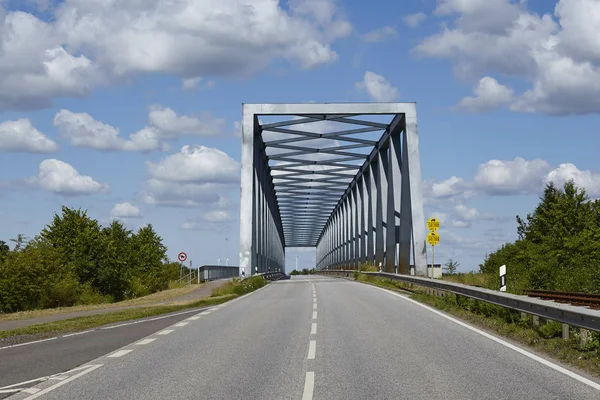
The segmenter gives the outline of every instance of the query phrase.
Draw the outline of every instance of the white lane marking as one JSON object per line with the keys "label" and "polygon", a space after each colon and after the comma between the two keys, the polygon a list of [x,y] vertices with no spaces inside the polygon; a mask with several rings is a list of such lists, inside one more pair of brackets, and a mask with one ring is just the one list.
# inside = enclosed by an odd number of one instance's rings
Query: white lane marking
{"label": "white lane marking", "polygon": [[317,311],[313,311],[312,318],[313,319],[317,319]]}
{"label": "white lane marking", "polygon": [[206,315],[210,314],[211,310],[207,310],[207,311],[202,312],[198,315]]}
{"label": "white lane marking", "polygon": [[200,309],[197,308],[195,309],[186,311],[153,318],[140,320],[107,327],[99,328],[104,330],[108,329],[112,329],[120,327],[127,326],[140,323],[147,322],[155,321],[180,315],[196,312]]}
{"label": "white lane marking", "polygon": [[316,304],[317,302],[316,298],[313,299],[313,304]]}
{"label": "white lane marking", "polygon": [[312,323],[311,328],[311,333],[309,334],[314,335],[317,333],[317,323]]}
{"label": "white lane marking", "polygon": [[63,338],[74,336],[80,335],[92,332],[95,330],[87,330],[87,331],[72,333],[73,334],[62,335]]}
{"label": "white lane marking", "polygon": [[60,381],[64,380],[68,378],[68,375],[64,376],[53,376],[48,379],[52,380],[56,380]]}
{"label": "white lane marking", "polygon": [[49,338],[35,341],[24,343],[6,346],[4,347],[0,347],[0,350],[17,347],[33,344],[49,341],[58,339],[58,337],[51,337],[53,338]]}
{"label": "white lane marking", "polygon": [[315,373],[311,371],[310,372],[306,372],[305,382],[302,400],[312,400],[313,398],[314,389]]}
{"label": "white lane marking", "polygon": [[156,340],[156,338],[147,338],[149,339],[144,339],[134,344],[139,345],[145,345],[150,343]]}
{"label": "white lane marking", "polygon": [[317,303],[315,303],[317,302],[313,303],[313,309],[316,310],[317,308]]}
{"label": "white lane marking", "polygon": [[315,340],[311,340],[309,343],[309,347],[307,359],[313,359],[315,358],[316,350],[316,342]]}
{"label": "white lane marking", "polygon": [[381,290],[410,302],[428,310],[442,317],[468,329],[492,340],[525,356],[557,371],[591,387],[597,390],[600,390],[600,384],[597,383],[571,371],[557,365],[543,358],[536,355],[485,332],[447,315],[437,310],[404,296],[385,289],[373,286],[376,289]]}
{"label": "white lane marking", "polygon": [[37,393],[38,392],[42,390],[38,388],[28,388],[23,390],[24,393],[33,394]]}
{"label": "white lane marking", "polygon": [[57,383],[28,397],[22,400],[32,400],[41,396],[45,394],[78,378],[101,367],[104,364],[99,364],[95,365],[90,365],[90,368],[79,373],[67,379]]}
{"label": "white lane marking", "polygon": [[166,329],[162,331],[157,333],[157,335],[166,335],[174,331],[175,330],[170,329]]}
{"label": "white lane marking", "polygon": [[125,350],[120,350],[108,356],[110,358],[118,358],[123,356],[133,351],[134,350],[127,349],[123,349]]}
{"label": "white lane marking", "polygon": [[6,389],[0,390],[0,394],[5,394],[16,393],[22,391],[22,389],[18,388],[16,389]]}
{"label": "white lane marking", "polygon": [[7,386],[1,387],[0,390],[12,388],[39,381],[44,380],[45,380],[49,377],[45,376],[43,377],[26,381],[9,385]]}
{"label": "white lane marking", "polygon": [[191,320],[191,321],[200,319],[200,316],[195,316],[187,318],[187,320]]}
{"label": "white lane marking", "polygon": [[189,322],[180,322],[174,325],[176,327],[183,327],[187,325],[188,325]]}

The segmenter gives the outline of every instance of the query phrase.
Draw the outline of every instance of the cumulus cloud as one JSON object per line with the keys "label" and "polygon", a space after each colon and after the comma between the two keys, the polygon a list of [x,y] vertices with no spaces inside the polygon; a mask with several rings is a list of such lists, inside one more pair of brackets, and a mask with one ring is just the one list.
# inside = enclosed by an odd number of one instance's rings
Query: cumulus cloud
{"label": "cumulus cloud", "polygon": [[116,218],[137,218],[142,216],[140,209],[128,202],[124,202],[115,204],[111,211],[111,217]]}
{"label": "cumulus cloud", "polygon": [[475,97],[465,97],[459,102],[455,108],[458,110],[462,110],[471,113],[484,113],[503,106],[509,105],[513,98],[513,90],[498,83],[498,81],[490,77],[486,76],[480,80],[474,90]]}
{"label": "cumulus cloud", "polygon": [[384,26],[384,27],[372,30],[362,35],[363,40],[370,42],[380,42],[385,40],[389,38],[397,38],[398,34],[395,28],[391,26]]}
{"label": "cumulus cloud", "polygon": [[101,122],[95,119],[87,113],[74,113],[68,110],[62,109],[54,117],[53,123],[61,136],[67,138],[73,146],[108,151],[122,150],[147,152],[155,150],[166,150],[166,145],[159,140],[159,133],[156,129],[148,128],[143,129],[131,135],[128,140],[121,136],[119,129],[107,124]]}
{"label": "cumulus cloud", "polygon": [[183,79],[182,82],[182,89],[185,90],[191,90],[197,88],[202,79],[201,77],[193,77],[191,78]]}
{"label": "cumulus cloud", "polygon": [[96,181],[90,176],[82,175],[73,167],[69,164],[60,160],[54,159],[48,159],[41,162],[39,166],[39,172],[37,177],[32,177],[27,180],[30,184],[35,184],[48,191],[67,196],[88,195],[108,191],[110,187],[106,184],[100,183]]}
{"label": "cumulus cloud", "polygon": [[147,204],[160,206],[183,207],[195,207],[208,206],[218,209],[224,209],[230,205],[225,195],[239,182],[240,164],[220,150],[199,145],[187,145],[182,147],[181,151],[165,158],[156,164],[147,162],[148,173],[150,177],[143,186],[139,194],[140,200]]}
{"label": "cumulus cloud", "polygon": [[166,139],[171,139],[182,135],[205,136],[218,136],[223,134],[226,129],[226,122],[224,119],[212,117],[210,113],[204,112],[200,116],[186,115],[178,115],[175,111],[170,108],[155,105],[150,107],[149,117],[149,121],[152,126],[158,129],[160,136]]}
{"label": "cumulus cloud", "polygon": [[460,0],[439,0],[435,14],[455,17],[453,26],[445,28],[440,32],[425,38],[415,49],[417,54],[427,57],[445,58],[454,62],[458,75],[466,79],[492,72],[523,79],[531,84],[531,88],[513,98],[509,106],[514,111],[543,113],[558,115],[600,113],[600,46],[597,39],[600,29],[600,3],[595,0],[559,0],[553,14],[540,15],[527,10],[526,3],[507,0],[466,1]]}
{"label": "cumulus cloud", "polygon": [[588,170],[579,170],[574,164],[568,163],[559,164],[559,167],[551,171],[545,178],[545,182],[553,182],[559,186],[563,186],[567,181],[572,180],[577,187],[584,188],[586,189],[587,194],[593,197],[600,197],[600,172],[596,172]]}
{"label": "cumulus cloud", "polygon": [[334,0],[291,0],[288,9],[271,0],[205,0],[189,2],[123,0],[116,2],[66,0],[49,11],[52,17],[42,20],[31,14],[19,11],[4,11],[0,16],[0,109],[33,109],[51,106],[53,98],[61,96],[86,96],[95,87],[113,82],[130,74],[141,73],[165,73],[188,79],[200,76],[236,76],[253,74],[268,66],[276,59],[287,60],[301,68],[312,68],[337,61],[338,55],[330,46],[339,38],[349,35],[353,29]]}
{"label": "cumulus cloud", "polygon": [[426,18],[426,14],[425,14],[421,12],[418,13],[406,15],[403,19],[404,23],[410,27],[413,28],[418,27]]}
{"label": "cumulus cloud", "polygon": [[229,229],[232,218],[228,211],[221,210],[214,210],[205,214],[200,218],[185,221],[181,226],[181,230],[199,230],[220,231],[224,231]]}
{"label": "cumulus cloud", "polygon": [[147,163],[149,173],[152,178],[163,181],[174,182],[217,183],[230,183],[239,181],[240,164],[231,158],[226,153],[214,148],[210,148],[200,145],[187,145],[182,147],[181,152],[168,156],[157,164]]}
{"label": "cumulus cloud", "polygon": [[58,147],[57,143],[50,139],[35,128],[29,119],[19,119],[19,120],[0,122],[0,151],[20,152],[43,153],[50,153],[56,151]]}
{"label": "cumulus cloud", "polygon": [[517,156],[514,160],[491,160],[479,165],[477,172],[472,180],[466,180],[455,176],[438,182],[433,181],[425,182],[424,187],[424,198],[430,201],[441,200],[453,200],[459,203],[470,197],[488,195],[502,196],[513,195],[536,195],[541,193],[545,184],[549,182],[553,182],[562,187],[566,181],[571,180],[580,188],[585,188],[590,196],[600,196],[600,172],[578,169],[573,163],[564,163],[555,168],[551,167],[547,161],[539,159],[527,160]]}
{"label": "cumulus cloud", "polygon": [[365,90],[369,97],[378,102],[392,102],[397,100],[399,96],[398,88],[396,88],[382,76],[370,71],[366,71],[363,80],[364,81],[356,83],[356,87],[360,90]]}

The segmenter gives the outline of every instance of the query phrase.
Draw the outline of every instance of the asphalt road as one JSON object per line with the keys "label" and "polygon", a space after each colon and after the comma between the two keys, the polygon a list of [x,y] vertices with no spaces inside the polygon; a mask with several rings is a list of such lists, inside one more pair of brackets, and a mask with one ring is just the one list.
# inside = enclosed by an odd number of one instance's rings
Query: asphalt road
{"label": "asphalt road", "polygon": [[600,399],[600,385],[543,359],[536,360],[534,355],[455,321],[443,314],[434,312],[405,298],[371,286],[340,279],[311,276],[273,283],[247,296],[214,308],[209,312],[190,314],[190,318],[86,363],[80,369],[57,376],[14,396],[14,399],[261,399],[462,399]]}

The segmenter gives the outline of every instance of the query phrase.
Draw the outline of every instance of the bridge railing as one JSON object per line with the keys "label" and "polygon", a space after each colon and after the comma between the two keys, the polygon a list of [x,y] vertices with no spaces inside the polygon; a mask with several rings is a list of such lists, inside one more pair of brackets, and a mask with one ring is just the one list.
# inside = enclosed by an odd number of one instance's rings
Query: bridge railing
{"label": "bridge railing", "polygon": [[253,275],[251,276],[262,276],[267,280],[272,280],[270,281],[278,280],[284,277],[286,275],[282,272],[276,271],[275,272],[271,272],[261,273]]}
{"label": "bridge railing", "polygon": [[[527,296],[511,294],[473,286],[429,278],[380,272],[360,272],[362,274],[395,280],[444,291],[452,293],[526,313],[565,324],[600,332],[600,310],[593,310],[588,308],[533,298]],[[347,271],[341,270],[328,271],[322,270],[314,273],[318,274],[340,276],[352,276],[354,270]]]}

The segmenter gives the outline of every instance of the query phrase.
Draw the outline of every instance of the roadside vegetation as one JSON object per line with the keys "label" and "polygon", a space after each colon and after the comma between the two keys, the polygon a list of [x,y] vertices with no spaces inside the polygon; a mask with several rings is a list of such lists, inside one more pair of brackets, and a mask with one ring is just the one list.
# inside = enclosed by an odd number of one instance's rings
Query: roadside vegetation
{"label": "roadside vegetation", "polygon": [[[478,272],[456,273],[459,264],[452,259],[447,262],[444,280],[497,290],[500,284],[498,271],[501,265],[507,265],[507,291],[521,295],[528,289],[554,290],[591,293],[600,293],[600,200],[590,200],[583,189],[578,189],[570,180],[561,189],[552,184],[546,185],[538,207],[524,219],[516,217],[518,238],[515,242],[505,244],[495,252],[487,255]],[[534,325],[532,317],[509,309],[445,292],[443,296],[432,295],[432,290],[406,283],[357,273],[354,279],[389,289],[408,292],[411,298],[444,311],[468,322],[586,371],[600,378],[600,334],[571,327],[568,340],[562,339],[562,324],[551,321],[540,321],[539,325]],[[362,266],[361,271],[374,271],[374,266]]]}
{"label": "roadside vegetation", "polygon": [[22,311],[82,305],[110,303],[137,298],[177,286],[170,283],[179,279],[179,263],[167,261],[166,249],[152,225],[141,227],[136,232],[128,231],[120,221],[113,221],[109,226],[103,227],[95,220],[89,217],[85,211],[63,207],[61,215],[55,214],[53,220],[36,236],[29,241],[22,235],[10,240],[15,243],[13,249],[4,241],[0,241],[0,314]]}
{"label": "roadside vegetation", "polygon": [[218,296],[235,295],[240,296],[254,291],[268,284],[268,281],[261,276],[252,276],[245,279],[235,278],[223,285],[212,290],[212,297]]}
{"label": "roadside vegetation", "polygon": [[295,269],[290,272],[290,275],[307,275],[316,273],[314,268],[310,269],[305,268],[301,270],[300,271]]}

